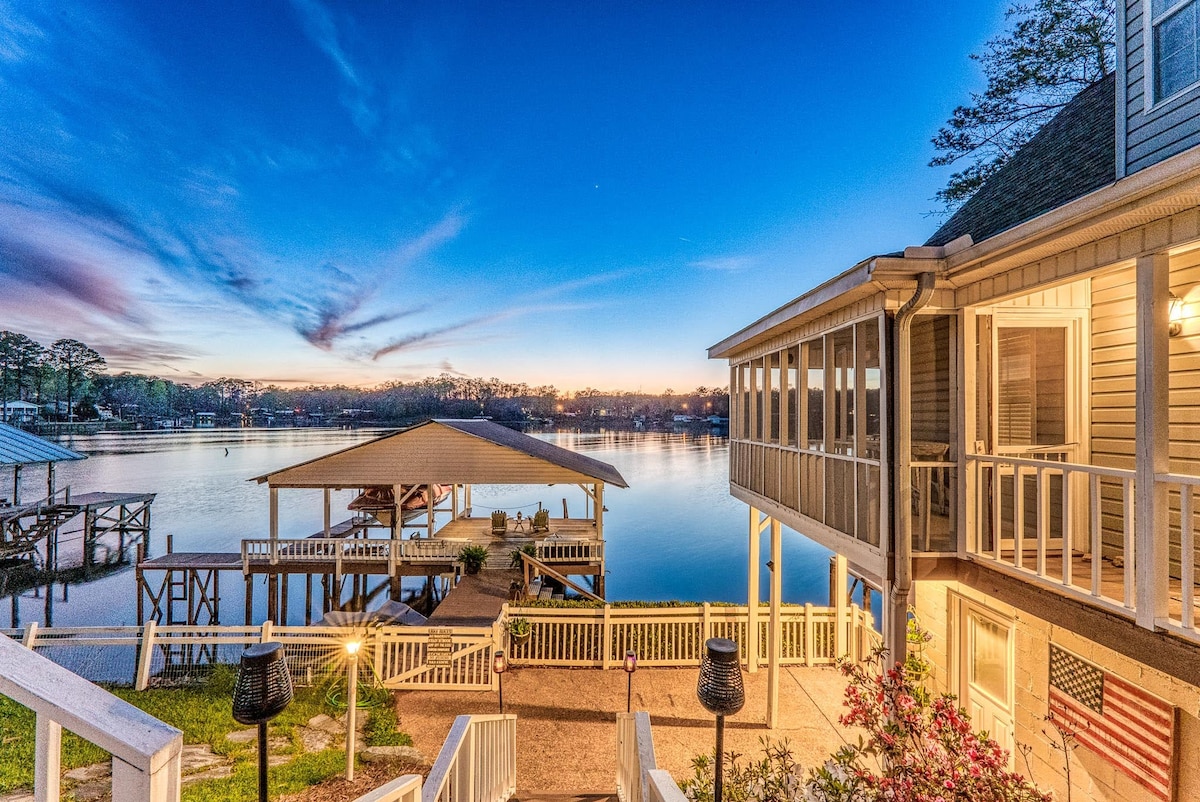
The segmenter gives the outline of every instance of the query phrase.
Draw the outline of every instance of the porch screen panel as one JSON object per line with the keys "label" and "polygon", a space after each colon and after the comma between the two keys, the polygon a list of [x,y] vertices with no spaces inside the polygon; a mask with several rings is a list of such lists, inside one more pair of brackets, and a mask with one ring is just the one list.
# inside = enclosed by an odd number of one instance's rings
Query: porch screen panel
{"label": "porch screen panel", "polygon": [[825,460],[826,470],[825,501],[826,525],[852,536],[856,536],[855,519],[856,496],[855,491],[855,461],[828,457]]}
{"label": "porch screen panel", "polygon": [[803,347],[806,364],[805,395],[803,420],[805,428],[804,445],[809,450],[824,451],[825,383],[824,360],[824,341],[822,337],[805,343]]}
{"label": "porch screen panel", "polygon": [[764,432],[764,364],[762,359],[756,359],[751,364],[751,390],[753,395],[752,402],[752,429],[751,438],[758,441],[762,441]]}
{"label": "porch screen panel", "polygon": [[876,460],[880,459],[881,418],[881,387],[882,375],[880,357],[879,320],[868,320],[857,324],[857,350],[858,396],[861,401],[862,413],[858,417],[858,452],[861,457]]}
{"label": "porch screen panel", "polygon": [[797,442],[799,427],[799,394],[798,389],[800,385],[800,355],[798,345],[785,351],[787,383],[787,406],[786,445],[795,446]]}
{"label": "porch screen panel", "polygon": [[740,433],[743,439],[749,439],[751,431],[750,424],[750,396],[749,375],[750,371],[749,364],[742,364],[737,367],[738,379],[738,390],[739,400],[737,413]]}
{"label": "porch screen panel", "polygon": [[777,352],[771,354],[765,358],[767,386],[765,388],[767,399],[769,417],[766,438],[769,442],[776,443],[780,442],[780,426],[781,404],[780,392],[781,384],[781,354]]}
{"label": "porch screen panel", "polygon": [[831,343],[830,351],[832,356],[832,422],[833,428],[830,449],[833,453],[853,456],[856,452],[855,445],[855,366],[854,327],[848,327],[837,331],[830,337]]}
{"label": "porch screen panel", "polygon": [[912,502],[910,511],[913,550],[918,551],[954,551],[956,547],[954,488],[956,479],[952,404],[956,403],[957,386],[952,379],[952,344],[955,338],[955,319],[946,315],[919,315],[913,320],[911,332],[911,436]]}

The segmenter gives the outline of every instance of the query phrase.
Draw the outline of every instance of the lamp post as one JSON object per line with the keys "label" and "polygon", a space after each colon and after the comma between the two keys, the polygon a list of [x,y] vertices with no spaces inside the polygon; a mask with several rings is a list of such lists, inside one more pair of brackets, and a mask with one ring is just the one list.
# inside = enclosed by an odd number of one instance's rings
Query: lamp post
{"label": "lamp post", "polygon": [[241,724],[258,724],[258,802],[267,802],[267,771],[268,765],[267,742],[267,722],[285,709],[292,699],[293,693],[291,678],[286,665],[283,644],[278,642],[268,642],[249,647],[242,653],[240,666],[233,693],[233,718]]}
{"label": "lamp post", "polygon": [[347,723],[346,748],[346,767],[345,776],[347,783],[354,780],[356,728],[357,692],[358,654],[362,643],[358,641],[349,641],[345,646],[348,658]]}
{"label": "lamp post", "polygon": [[711,638],[706,641],[706,652],[701,665],[697,688],[697,697],[704,708],[716,716],[716,745],[713,802],[722,802],[723,787],[724,717],[738,712],[744,706],[744,691],[737,644],[731,640],[723,638]]}
{"label": "lamp post", "polygon": [[504,715],[503,682],[503,676],[507,669],[507,661],[504,653],[501,649],[494,652],[492,669],[497,676],[499,687],[499,700],[500,714]]}
{"label": "lamp post", "polygon": [[623,666],[624,670],[627,674],[627,713],[631,713],[631,700],[632,678],[637,666],[637,658],[634,651],[628,650],[625,656]]}

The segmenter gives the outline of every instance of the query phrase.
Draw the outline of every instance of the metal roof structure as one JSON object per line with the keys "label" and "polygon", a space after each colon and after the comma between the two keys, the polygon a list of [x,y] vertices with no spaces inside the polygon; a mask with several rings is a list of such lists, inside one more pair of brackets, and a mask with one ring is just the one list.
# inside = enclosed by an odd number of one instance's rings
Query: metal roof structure
{"label": "metal roof structure", "polygon": [[624,488],[629,486],[619,472],[611,465],[486,420],[439,420],[434,420],[298,464],[255,477],[254,481],[276,487],[345,488],[405,484],[545,484],[599,482]]}
{"label": "metal roof structure", "polygon": [[21,465],[47,463],[62,461],[87,459],[85,455],[6,424],[0,423],[0,465]]}

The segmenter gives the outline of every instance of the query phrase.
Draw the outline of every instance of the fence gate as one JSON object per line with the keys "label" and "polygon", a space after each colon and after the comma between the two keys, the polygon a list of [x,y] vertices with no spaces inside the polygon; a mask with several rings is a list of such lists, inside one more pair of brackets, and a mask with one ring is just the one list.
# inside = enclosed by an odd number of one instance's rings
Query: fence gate
{"label": "fence gate", "polygon": [[392,689],[489,690],[493,687],[492,659],[495,640],[492,628],[471,628],[405,627],[381,630],[376,643],[376,670],[385,687]]}

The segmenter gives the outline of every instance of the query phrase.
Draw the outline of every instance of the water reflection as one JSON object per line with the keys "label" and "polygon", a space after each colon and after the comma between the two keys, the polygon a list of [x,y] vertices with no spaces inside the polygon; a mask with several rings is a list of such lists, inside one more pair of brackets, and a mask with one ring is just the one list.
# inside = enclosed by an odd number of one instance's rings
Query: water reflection
{"label": "water reflection", "polygon": [[[651,432],[553,432],[537,436],[615,465],[631,488],[606,488],[607,596],[612,600],[746,601],[748,507],[728,495],[728,440],[718,436]],[[152,556],[165,552],[165,535],[172,535],[175,551],[239,552],[241,539],[267,537],[269,521],[268,490],[251,478],[373,438],[378,430],[248,430],[112,433],[70,438],[65,444],[90,455],[88,460],[58,466],[58,486],[70,484],[73,491],[157,492],[152,509]],[[65,602],[61,585],[53,594],[53,622],[58,625],[135,624],[137,587],[131,565],[122,565],[112,574],[71,587]],[[784,599],[789,602],[827,604],[829,552],[785,528],[783,560]],[[515,511],[540,502],[557,510],[566,496],[573,517],[583,517],[582,496],[575,487],[481,486],[473,490],[473,506],[478,517],[487,507]],[[322,491],[289,490],[280,517],[280,537],[304,537],[322,528]],[[11,605],[21,622],[46,622],[47,602],[44,586],[36,596],[26,588]],[[222,623],[242,623],[243,593],[241,580],[221,584]],[[304,581],[291,584],[290,623],[303,623]],[[44,495],[44,478],[28,471],[21,492],[30,499]],[[254,620],[265,618],[265,578],[257,577]],[[343,510],[355,494],[349,491],[333,493],[334,509]],[[424,578],[404,587],[409,595],[424,591]]]}

